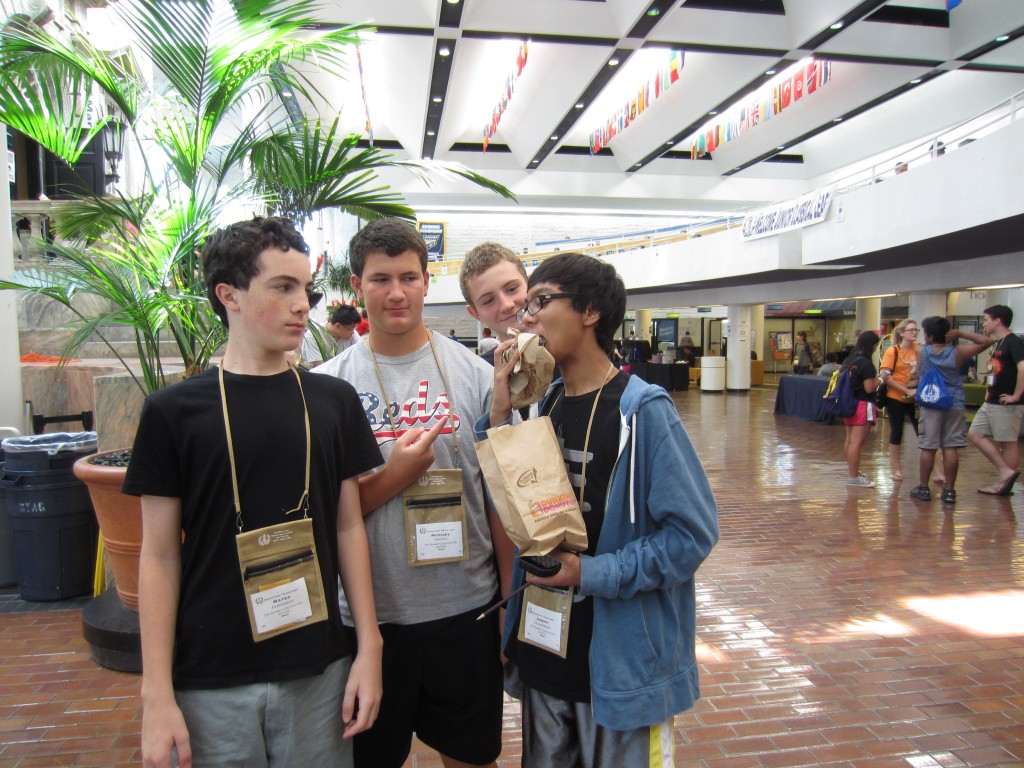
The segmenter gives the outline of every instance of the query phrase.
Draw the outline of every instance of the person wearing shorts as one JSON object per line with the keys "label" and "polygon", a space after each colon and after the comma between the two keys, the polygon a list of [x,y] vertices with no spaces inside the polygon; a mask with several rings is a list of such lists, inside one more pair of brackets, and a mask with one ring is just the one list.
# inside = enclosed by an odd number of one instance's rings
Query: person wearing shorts
{"label": "person wearing shorts", "polygon": [[[352,768],[352,736],[372,725],[381,697],[381,640],[372,596],[369,552],[359,499],[358,476],[383,462],[352,386],[344,382],[317,377],[290,365],[287,358],[301,340],[308,318],[312,280],[307,246],[290,221],[279,218],[253,218],[212,233],[203,250],[203,273],[212,307],[229,330],[221,365],[149,395],[143,408],[122,492],[141,496],[143,534],[139,568],[143,714],[141,746],[144,768],[240,766],[267,768],[302,766]],[[305,621],[275,623],[275,613],[259,609],[261,583],[253,584],[255,562],[240,558],[237,540],[298,541],[310,557],[280,557],[272,577]],[[350,602],[355,632],[344,626],[338,609],[339,577]]]}
{"label": "person wearing shorts", "polygon": [[987,390],[986,399],[971,425],[967,439],[985,455],[999,473],[996,483],[978,489],[980,493],[1009,496],[1019,475],[1019,439],[1024,411],[1024,343],[1010,328],[1013,316],[1012,309],[1003,305],[995,305],[984,310],[983,330],[995,343],[986,377]]}
{"label": "person wearing shorts", "polygon": [[[359,479],[373,566],[374,597],[383,641],[383,699],[375,727],[356,736],[354,748],[356,768],[401,768],[411,750],[413,736],[438,752],[445,766],[493,766],[501,750],[503,692],[497,611],[478,622],[476,618],[506,590],[511,574],[512,546],[496,514],[487,509],[472,429],[473,423],[490,409],[494,368],[465,347],[431,332],[423,325],[423,303],[430,285],[425,241],[410,224],[397,218],[372,221],[353,237],[349,251],[353,287],[367,309],[370,321],[368,337],[313,371],[349,381],[359,394],[367,421],[387,462],[383,468]],[[420,537],[413,507],[406,504],[417,489],[440,479],[439,470],[449,474],[461,470],[461,503],[445,504],[442,522],[459,545],[457,557],[441,557]],[[342,618],[347,621],[348,612],[342,595]]]}
{"label": "person wearing shorts", "polygon": [[[940,410],[922,406],[919,437],[919,485],[910,491],[911,497],[925,502],[931,499],[928,483],[933,469],[937,450],[942,451],[945,482],[941,497],[943,503],[952,504],[956,501],[955,483],[957,479],[959,459],[958,449],[967,446],[967,429],[965,415],[965,398],[959,370],[965,360],[975,356],[992,344],[992,340],[985,336],[958,330],[951,330],[949,321],[945,317],[931,316],[922,321],[920,325],[925,337],[925,344],[919,351],[918,370],[922,379],[932,368],[937,368],[941,377],[953,400],[951,408]],[[960,337],[972,342],[968,344],[954,344]]]}
{"label": "person wearing shorts", "polygon": [[845,429],[844,452],[848,470],[848,486],[860,488],[873,488],[875,483],[859,471],[861,450],[876,420],[876,410],[873,398],[873,393],[877,387],[876,370],[871,361],[871,357],[880,341],[879,336],[872,331],[865,331],[859,335],[854,348],[843,365],[850,370],[850,379],[858,407],[852,416],[844,418]]}

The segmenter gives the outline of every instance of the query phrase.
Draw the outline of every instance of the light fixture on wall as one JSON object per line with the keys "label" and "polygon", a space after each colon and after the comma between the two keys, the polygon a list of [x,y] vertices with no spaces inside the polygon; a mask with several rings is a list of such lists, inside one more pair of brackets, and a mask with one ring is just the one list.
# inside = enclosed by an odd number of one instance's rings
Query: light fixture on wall
{"label": "light fixture on wall", "polygon": [[107,167],[105,174],[105,180],[108,185],[118,182],[120,178],[118,174],[118,165],[123,157],[124,137],[127,125],[115,117],[109,121],[102,131],[103,152]]}

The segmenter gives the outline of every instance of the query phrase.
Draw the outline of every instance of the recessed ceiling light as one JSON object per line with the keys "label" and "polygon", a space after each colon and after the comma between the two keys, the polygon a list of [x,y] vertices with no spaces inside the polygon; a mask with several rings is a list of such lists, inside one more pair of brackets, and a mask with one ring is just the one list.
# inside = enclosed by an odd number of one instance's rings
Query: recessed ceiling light
{"label": "recessed ceiling light", "polygon": [[777,146],[777,150],[784,150],[785,148],[785,146],[783,145],[781,146]]}
{"label": "recessed ceiling light", "polygon": [[289,98],[293,97],[293,92],[289,90],[282,90],[280,94],[282,97]]}
{"label": "recessed ceiling light", "polygon": [[450,4],[456,4],[460,1],[458,0],[448,0],[446,1]]}
{"label": "recessed ceiling light", "polygon": [[713,116],[718,114],[718,111],[716,110],[712,110],[707,113],[712,116]]}
{"label": "recessed ceiling light", "polygon": [[539,163],[539,160],[537,159],[535,159],[531,161],[531,164],[535,164]]}
{"label": "recessed ceiling light", "polygon": [[668,146],[671,146],[675,143],[672,141],[667,141],[664,143]]}
{"label": "recessed ceiling light", "polygon": [[831,30],[837,30],[841,29],[844,25],[844,21],[838,21],[829,26]]}
{"label": "recessed ceiling light", "polygon": [[442,97],[438,96],[436,96],[432,98],[433,103],[441,103],[442,101]]}
{"label": "recessed ceiling light", "polygon": [[583,102],[579,102],[575,104],[575,108],[578,109],[583,109],[585,105],[584,104]]}
{"label": "recessed ceiling light", "polygon": [[618,65],[619,64],[619,60],[617,58],[613,58],[609,60],[608,65],[613,67]]}
{"label": "recessed ceiling light", "polygon": [[916,78],[912,80],[911,79],[910,84],[914,85],[918,84],[922,82],[921,78]]}
{"label": "recessed ceiling light", "polygon": [[1005,42],[1009,39],[1009,35],[1001,35],[995,39],[995,42],[999,42],[1000,43]]}
{"label": "recessed ceiling light", "polygon": [[441,57],[445,57],[449,56],[451,52],[449,48],[446,46],[439,49],[439,54]]}
{"label": "recessed ceiling light", "polygon": [[835,117],[832,122],[837,123],[842,121],[844,119],[841,117]]}
{"label": "recessed ceiling light", "polygon": [[427,155],[429,156],[424,156],[424,158],[423,159],[428,161],[432,159],[431,156]]}
{"label": "recessed ceiling light", "polygon": [[551,141],[557,141],[559,137],[556,135],[552,135],[550,138]]}
{"label": "recessed ceiling light", "polygon": [[770,70],[766,70],[765,75],[767,76],[771,76],[776,74],[776,70],[774,69],[768,69]]}
{"label": "recessed ceiling light", "polygon": [[427,132],[427,136],[435,136],[436,134],[436,132],[432,130],[428,130]]}
{"label": "recessed ceiling light", "polygon": [[656,17],[660,15],[660,10],[656,8],[651,8],[651,9],[647,11],[647,16],[652,17]]}

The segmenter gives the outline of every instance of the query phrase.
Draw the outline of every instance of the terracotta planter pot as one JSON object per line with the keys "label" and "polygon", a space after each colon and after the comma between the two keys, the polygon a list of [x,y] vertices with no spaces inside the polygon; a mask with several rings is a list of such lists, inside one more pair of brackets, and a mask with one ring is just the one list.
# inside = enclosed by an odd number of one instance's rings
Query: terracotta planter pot
{"label": "terracotta planter pot", "polygon": [[110,467],[93,464],[93,460],[113,452],[109,451],[88,456],[75,462],[74,475],[84,482],[89,491],[99,526],[105,552],[114,575],[115,585],[122,604],[130,611],[138,612],[138,585],[142,532],[141,502],[139,498],[122,494],[120,490],[126,473],[126,467]]}

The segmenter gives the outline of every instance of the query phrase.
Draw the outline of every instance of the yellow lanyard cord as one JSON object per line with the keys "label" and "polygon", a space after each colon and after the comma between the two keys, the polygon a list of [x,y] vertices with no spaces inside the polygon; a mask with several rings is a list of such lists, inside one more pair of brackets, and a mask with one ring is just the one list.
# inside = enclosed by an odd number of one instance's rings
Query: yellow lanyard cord
{"label": "yellow lanyard cord", "polygon": [[[428,339],[434,359],[443,383],[449,407],[449,418],[451,418],[451,434],[453,441],[455,457],[455,463],[457,467],[461,467],[461,461],[458,446],[454,419],[456,411],[452,392],[440,363],[433,340],[433,332],[428,330]],[[398,429],[390,410],[390,400],[385,387],[383,377],[376,356],[368,338],[365,343],[370,354],[384,399],[385,409],[389,423],[396,437]],[[395,401],[396,407],[400,408],[399,403]]]}
{"label": "yellow lanyard cord", "polygon": [[[236,519],[236,524],[239,534],[243,529],[243,524],[237,470],[227,403],[223,363],[219,368],[219,382],[223,414],[228,446],[234,504]],[[287,511],[286,515],[303,510],[304,517],[308,517],[308,501],[310,481],[311,461],[311,434],[308,409],[299,375],[295,368],[291,367],[291,371],[295,375],[303,405],[304,413],[306,448],[305,483],[304,491],[296,507]]]}

